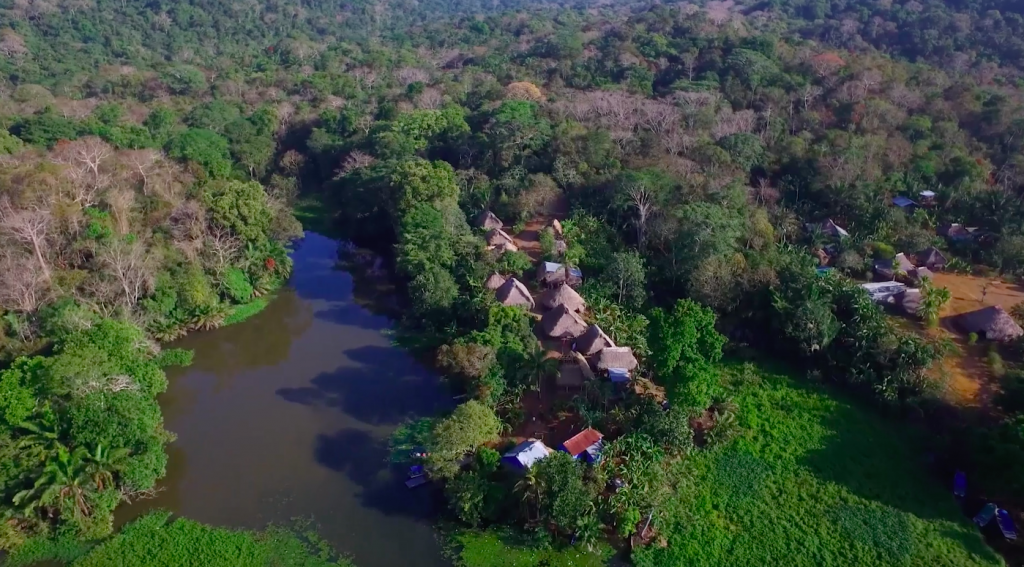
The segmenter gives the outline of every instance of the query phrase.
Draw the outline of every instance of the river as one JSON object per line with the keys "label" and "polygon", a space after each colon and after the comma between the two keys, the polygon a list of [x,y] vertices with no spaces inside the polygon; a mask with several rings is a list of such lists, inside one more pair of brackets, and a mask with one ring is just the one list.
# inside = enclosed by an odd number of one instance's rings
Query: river
{"label": "river", "polygon": [[390,322],[354,303],[352,276],[335,268],[338,242],[310,232],[296,247],[292,279],[263,312],[242,323],[214,331],[194,334],[172,345],[195,351],[193,366],[169,369],[169,390],[159,398],[167,428],[178,436],[169,446],[168,473],[156,498],[135,503],[119,512],[121,522],[157,507],[209,524],[245,528],[262,528],[271,522],[286,522],[298,517],[314,519],[320,535],[362,567],[445,566],[431,521],[437,504],[428,489],[407,490],[400,471],[386,466],[388,435],[407,417],[431,414],[447,402],[434,377],[384,335]]}

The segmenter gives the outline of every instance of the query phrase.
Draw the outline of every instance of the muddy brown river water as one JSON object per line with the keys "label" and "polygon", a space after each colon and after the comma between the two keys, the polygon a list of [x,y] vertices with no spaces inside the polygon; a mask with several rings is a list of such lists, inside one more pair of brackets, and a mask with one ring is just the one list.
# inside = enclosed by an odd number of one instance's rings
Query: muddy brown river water
{"label": "muddy brown river water", "polygon": [[362,567],[446,566],[430,521],[437,505],[428,489],[407,490],[401,472],[385,463],[387,437],[405,418],[437,412],[448,400],[434,376],[386,338],[389,320],[368,311],[354,302],[352,276],[335,268],[338,242],[311,233],[296,246],[293,278],[262,313],[240,324],[190,336],[172,345],[195,351],[193,366],[169,371],[170,388],[160,399],[168,429],[179,436],[169,447],[168,473],[156,498],[129,505],[118,513],[121,522],[158,507],[199,521],[222,526],[257,528],[298,518],[312,518],[324,538]]}

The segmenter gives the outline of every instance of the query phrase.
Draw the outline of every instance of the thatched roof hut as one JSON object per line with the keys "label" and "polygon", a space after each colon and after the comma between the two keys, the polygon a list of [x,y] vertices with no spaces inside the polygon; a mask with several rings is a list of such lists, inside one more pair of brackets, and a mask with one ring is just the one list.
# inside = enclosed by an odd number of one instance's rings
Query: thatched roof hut
{"label": "thatched roof hut", "polygon": [[891,300],[894,306],[902,311],[906,314],[912,316],[917,316],[922,296],[920,289],[908,289],[892,296]]}
{"label": "thatched roof hut", "polygon": [[512,243],[504,241],[496,245],[490,246],[489,248],[497,253],[498,256],[507,252],[517,252],[519,248]]}
{"label": "thatched roof hut", "polygon": [[946,258],[936,247],[929,247],[916,254],[917,265],[927,268],[932,271],[943,270],[948,262]]}
{"label": "thatched roof hut", "polygon": [[958,315],[952,318],[953,324],[966,333],[975,333],[981,338],[994,341],[1009,341],[1024,335],[1024,331],[1001,306],[989,306],[978,310]]}
{"label": "thatched roof hut", "polygon": [[596,324],[590,326],[584,334],[576,340],[576,351],[582,355],[589,356],[595,354],[605,348],[616,346],[610,337],[609,337]]}
{"label": "thatched roof hut", "polygon": [[535,306],[533,298],[526,286],[513,277],[505,281],[496,291],[496,298],[502,304],[508,306],[522,306],[531,309]]}
{"label": "thatched roof hut", "polygon": [[611,368],[619,368],[629,370],[634,370],[639,365],[630,347],[609,347],[603,349],[596,355],[595,366],[598,370],[607,370]]}
{"label": "thatched roof hut", "polygon": [[827,219],[826,221],[819,223],[808,223],[805,228],[809,231],[816,229],[819,229],[824,234],[837,238],[848,237],[850,233],[835,223],[832,219]]}
{"label": "thatched roof hut", "polygon": [[542,306],[549,309],[553,309],[559,305],[565,305],[571,310],[580,313],[582,313],[586,306],[585,300],[574,290],[568,285],[562,284],[555,288],[549,289],[543,292],[540,298],[540,302]]}
{"label": "thatched roof hut", "polygon": [[553,219],[550,225],[555,235],[560,238],[563,236],[563,228],[561,224],[558,219]]}
{"label": "thatched roof hut", "polygon": [[971,239],[976,235],[977,227],[965,227],[964,225],[957,223],[949,223],[940,226],[937,230],[938,234],[950,240],[958,241]]}
{"label": "thatched roof hut", "polygon": [[595,376],[586,359],[578,353],[572,352],[567,357],[563,357],[556,380],[556,385],[568,388],[582,386],[585,381],[589,380],[593,380]]}
{"label": "thatched roof hut", "polygon": [[495,228],[488,231],[485,237],[487,244],[491,246],[498,246],[504,244],[514,244],[513,238],[506,233],[500,228]]}
{"label": "thatched roof hut", "polygon": [[587,325],[580,316],[562,304],[544,314],[541,320],[541,325],[545,333],[552,338],[565,339],[570,339],[575,338],[583,334],[587,330]]}
{"label": "thatched roof hut", "polygon": [[484,285],[486,289],[492,290],[496,290],[506,283],[507,279],[500,274],[496,272],[494,272],[485,280]]}
{"label": "thatched roof hut", "polygon": [[483,212],[476,218],[475,223],[477,227],[483,228],[488,230],[495,229],[501,229],[503,225],[502,221],[489,210]]}

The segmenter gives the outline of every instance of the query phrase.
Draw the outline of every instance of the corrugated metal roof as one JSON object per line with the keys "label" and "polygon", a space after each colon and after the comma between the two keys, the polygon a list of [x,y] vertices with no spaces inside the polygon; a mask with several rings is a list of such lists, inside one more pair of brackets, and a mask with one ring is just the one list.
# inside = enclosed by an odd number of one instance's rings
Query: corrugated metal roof
{"label": "corrugated metal roof", "polygon": [[602,440],[603,436],[600,432],[592,428],[588,428],[569,439],[562,444],[562,448],[573,457],[577,457],[589,448]]}

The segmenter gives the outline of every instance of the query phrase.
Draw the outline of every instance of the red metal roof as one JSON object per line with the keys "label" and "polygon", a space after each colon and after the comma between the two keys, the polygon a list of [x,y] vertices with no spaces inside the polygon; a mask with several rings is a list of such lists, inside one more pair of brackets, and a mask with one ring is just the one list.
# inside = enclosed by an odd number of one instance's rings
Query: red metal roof
{"label": "red metal roof", "polygon": [[603,436],[600,432],[592,428],[588,428],[569,439],[563,443],[563,447],[571,456],[575,457],[581,454],[589,447],[601,440]]}

